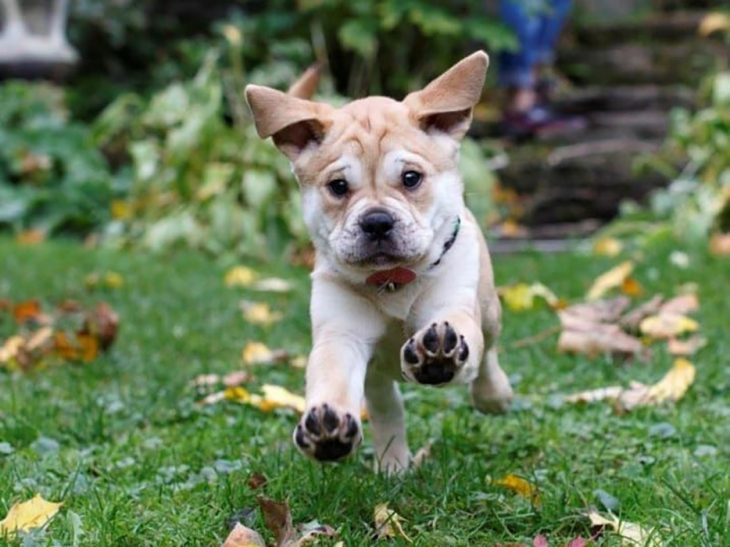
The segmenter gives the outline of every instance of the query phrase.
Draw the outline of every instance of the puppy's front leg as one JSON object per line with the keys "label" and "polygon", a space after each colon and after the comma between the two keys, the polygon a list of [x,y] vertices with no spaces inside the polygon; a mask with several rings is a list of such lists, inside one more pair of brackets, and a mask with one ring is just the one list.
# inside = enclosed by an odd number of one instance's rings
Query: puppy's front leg
{"label": "puppy's front leg", "polygon": [[363,397],[365,374],[375,344],[384,331],[384,320],[378,311],[365,299],[353,293],[334,280],[314,277],[311,308],[313,335],[313,348],[310,354],[306,374],[306,396],[307,408],[294,433],[294,442],[303,453],[320,461],[336,460],[348,456],[362,440],[360,413]]}
{"label": "puppy's front leg", "polygon": [[404,376],[409,380],[424,384],[441,385],[452,382],[465,383],[472,381],[477,376],[479,361],[483,352],[484,340],[480,325],[479,310],[466,307],[449,306],[435,310],[422,324],[426,323],[401,348],[401,366]]}

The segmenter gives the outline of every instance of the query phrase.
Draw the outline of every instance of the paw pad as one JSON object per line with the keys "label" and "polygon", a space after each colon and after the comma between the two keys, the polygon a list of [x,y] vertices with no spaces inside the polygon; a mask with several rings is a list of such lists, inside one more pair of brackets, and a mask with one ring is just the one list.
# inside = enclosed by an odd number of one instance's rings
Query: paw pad
{"label": "paw pad", "polygon": [[331,461],[340,459],[350,454],[361,440],[360,427],[356,419],[349,413],[342,413],[326,403],[310,408],[297,426],[294,432],[294,442],[303,453],[320,461]]}

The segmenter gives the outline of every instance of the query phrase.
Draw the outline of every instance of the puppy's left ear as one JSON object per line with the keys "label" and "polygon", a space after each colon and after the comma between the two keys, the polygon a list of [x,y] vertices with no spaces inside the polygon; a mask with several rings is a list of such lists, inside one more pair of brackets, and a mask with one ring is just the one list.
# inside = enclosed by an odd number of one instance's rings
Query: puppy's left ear
{"label": "puppy's left ear", "polygon": [[456,64],[421,90],[408,95],[403,101],[410,109],[418,125],[427,132],[443,132],[457,139],[462,138],[470,126],[473,108],[479,102],[489,63],[489,56],[483,51],[477,51]]}

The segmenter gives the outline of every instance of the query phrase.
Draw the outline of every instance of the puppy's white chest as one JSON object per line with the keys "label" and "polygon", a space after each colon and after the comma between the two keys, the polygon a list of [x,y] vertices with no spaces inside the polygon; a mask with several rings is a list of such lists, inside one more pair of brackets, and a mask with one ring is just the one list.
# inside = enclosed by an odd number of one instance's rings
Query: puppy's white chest
{"label": "puppy's white chest", "polygon": [[421,280],[418,279],[412,283],[394,290],[390,290],[386,287],[379,289],[374,299],[375,303],[382,313],[388,317],[402,321],[406,320],[421,289]]}

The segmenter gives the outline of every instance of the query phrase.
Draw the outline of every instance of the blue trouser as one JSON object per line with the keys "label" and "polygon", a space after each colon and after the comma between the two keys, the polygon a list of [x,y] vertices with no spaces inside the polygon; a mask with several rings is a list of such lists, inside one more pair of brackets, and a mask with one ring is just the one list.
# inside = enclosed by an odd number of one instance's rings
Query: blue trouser
{"label": "blue trouser", "polygon": [[570,9],[571,0],[500,0],[500,15],[502,22],[512,29],[516,35],[519,43],[518,51],[501,53],[499,59],[499,80],[501,85],[507,87],[531,87],[535,85],[533,68],[538,63],[550,63],[554,56],[554,48],[566,17]]}

